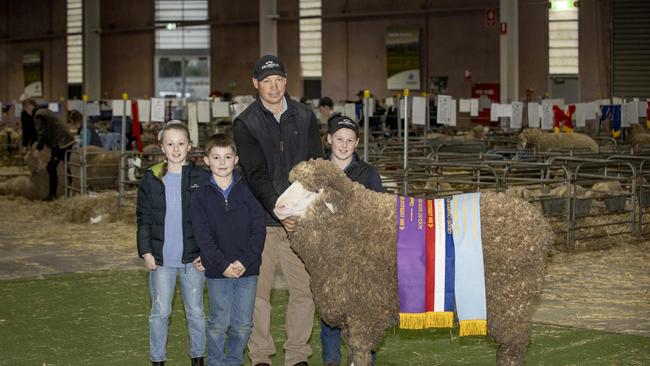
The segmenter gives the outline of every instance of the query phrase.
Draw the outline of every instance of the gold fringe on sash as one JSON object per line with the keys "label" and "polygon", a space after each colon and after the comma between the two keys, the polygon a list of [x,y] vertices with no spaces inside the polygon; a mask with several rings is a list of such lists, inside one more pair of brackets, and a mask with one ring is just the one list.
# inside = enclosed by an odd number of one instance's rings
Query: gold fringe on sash
{"label": "gold fringe on sash", "polygon": [[487,335],[487,320],[460,320],[460,327],[459,336]]}
{"label": "gold fringe on sash", "polygon": [[400,329],[414,329],[437,328],[452,328],[453,324],[454,316],[453,312],[427,312],[423,313],[400,313]]}

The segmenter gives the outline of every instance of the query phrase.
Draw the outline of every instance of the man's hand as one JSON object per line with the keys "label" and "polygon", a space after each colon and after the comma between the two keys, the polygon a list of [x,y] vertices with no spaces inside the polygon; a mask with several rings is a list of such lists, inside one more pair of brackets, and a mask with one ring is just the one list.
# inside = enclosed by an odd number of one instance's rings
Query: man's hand
{"label": "man's hand", "polygon": [[145,253],[143,256],[145,268],[150,271],[154,271],[158,268],[155,262],[155,260],[152,254],[150,253]]}
{"label": "man's hand", "polygon": [[233,263],[231,263],[223,273],[224,277],[231,278],[239,278],[240,276],[238,273],[238,271],[236,265]]}
{"label": "man's hand", "polygon": [[287,232],[294,232],[298,222],[298,218],[294,217],[289,217],[285,219],[280,221],[283,226]]}
{"label": "man's hand", "polygon": [[201,272],[205,271],[205,269],[202,264],[200,255],[199,257],[196,258],[192,263],[197,271]]}

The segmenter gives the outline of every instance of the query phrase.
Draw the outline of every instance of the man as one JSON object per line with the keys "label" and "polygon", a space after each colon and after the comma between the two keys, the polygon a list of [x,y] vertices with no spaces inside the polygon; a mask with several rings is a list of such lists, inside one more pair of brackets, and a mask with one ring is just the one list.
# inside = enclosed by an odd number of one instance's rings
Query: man
{"label": "man", "polygon": [[32,144],[37,141],[37,133],[31,112],[27,112],[28,106],[27,99],[22,101],[21,121],[22,137],[22,146],[26,149],[31,148]]}
{"label": "man", "polygon": [[37,134],[37,143],[36,148],[32,153],[36,159],[45,145],[51,149],[51,157],[47,165],[47,170],[49,178],[49,192],[46,200],[49,201],[56,199],[58,184],[57,168],[60,161],[64,160],[66,152],[71,149],[74,143],[74,138],[65,123],[62,122],[56,114],[46,108],[39,108],[34,100],[30,98],[24,101],[25,110],[33,116],[34,124]]}
{"label": "man", "polygon": [[315,114],[307,107],[290,99],[286,91],[286,73],[283,65],[276,56],[264,55],[255,64],[252,82],[258,93],[255,101],[234,120],[233,134],[240,156],[240,165],[251,190],[267,211],[267,231],[257,289],[253,321],[253,331],[248,344],[250,357],[253,365],[262,366],[271,364],[270,356],[276,352],[270,330],[271,309],[270,296],[275,266],[279,262],[289,289],[289,300],[286,317],[287,339],[284,345],[285,353],[285,365],[305,366],[312,351],[308,343],[313,327],[314,305],[309,285],[309,276],[302,262],[290,248],[286,232],[294,230],[297,220],[291,217],[280,221],[273,215],[273,209],[278,198],[290,184],[288,180],[289,171],[301,161],[323,156]]}

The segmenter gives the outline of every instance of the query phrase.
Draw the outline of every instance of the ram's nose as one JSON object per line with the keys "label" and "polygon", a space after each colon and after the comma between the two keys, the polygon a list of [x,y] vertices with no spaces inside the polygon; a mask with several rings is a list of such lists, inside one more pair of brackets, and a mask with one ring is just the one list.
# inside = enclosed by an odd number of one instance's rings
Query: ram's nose
{"label": "ram's nose", "polygon": [[287,208],[285,204],[281,202],[276,202],[276,204],[273,211],[278,218],[282,220],[282,219],[286,218],[286,210]]}

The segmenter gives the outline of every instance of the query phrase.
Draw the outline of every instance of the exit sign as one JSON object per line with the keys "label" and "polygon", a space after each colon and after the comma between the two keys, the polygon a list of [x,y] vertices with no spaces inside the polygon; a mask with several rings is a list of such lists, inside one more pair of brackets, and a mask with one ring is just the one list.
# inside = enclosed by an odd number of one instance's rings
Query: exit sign
{"label": "exit sign", "polygon": [[558,11],[571,10],[577,7],[578,3],[578,1],[572,0],[551,0],[551,10],[554,11]]}

